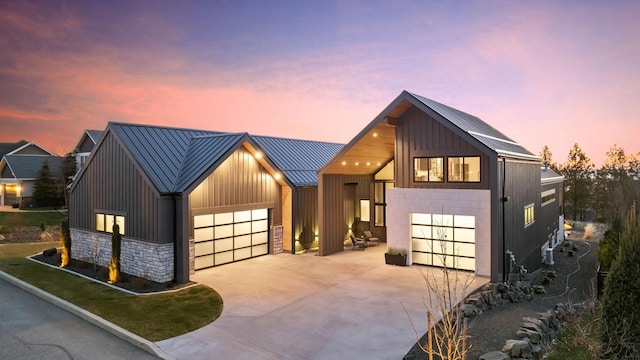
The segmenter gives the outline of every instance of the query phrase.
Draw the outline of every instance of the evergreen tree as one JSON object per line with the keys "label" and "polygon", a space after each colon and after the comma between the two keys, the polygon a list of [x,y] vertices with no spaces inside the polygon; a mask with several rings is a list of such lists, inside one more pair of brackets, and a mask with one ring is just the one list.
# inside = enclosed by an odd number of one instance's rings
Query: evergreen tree
{"label": "evergreen tree", "polygon": [[603,358],[610,359],[637,359],[640,354],[640,304],[640,250],[640,223],[633,205],[627,214],[625,224],[620,235],[619,253],[610,270],[606,282],[602,302],[602,306],[604,326],[602,328],[602,337],[604,348]]}
{"label": "evergreen tree", "polygon": [[633,156],[627,156],[623,148],[615,145],[606,153],[607,157],[601,170],[599,171],[601,187],[603,192],[603,208],[606,219],[614,228],[619,229],[624,215],[624,209],[628,208],[638,200],[638,181],[634,174],[637,163],[637,159]]}
{"label": "evergreen tree", "polygon": [[544,144],[544,146],[540,152],[539,155],[543,164],[544,164],[550,168],[554,171],[558,169],[558,164],[555,163],[552,158],[552,153],[548,146]]}
{"label": "evergreen tree", "polygon": [[39,174],[35,181],[34,186],[33,197],[37,207],[42,207],[53,206],[57,205],[58,200],[57,181],[53,177],[50,170],[48,161],[45,160],[39,172]]}
{"label": "evergreen tree", "polygon": [[564,187],[565,185],[565,195],[566,213],[571,215],[574,220],[582,219],[591,202],[591,192],[593,169],[594,166],[591,161],[582,150],[579,145],[575,143],[569,153],[567,161],[562,167],[560,171],[565,178]]}

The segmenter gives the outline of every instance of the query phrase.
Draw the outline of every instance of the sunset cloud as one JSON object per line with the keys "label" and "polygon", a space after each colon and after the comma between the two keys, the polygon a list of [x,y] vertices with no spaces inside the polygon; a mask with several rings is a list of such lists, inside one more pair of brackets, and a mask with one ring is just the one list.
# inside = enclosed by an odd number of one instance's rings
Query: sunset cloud
{"label": "sunset cloud", "polygon": [[405,88],[478,116],[535,152],[549,144],[557,161],[563,162],[572,144],[577,141],[595,162],[600,164],[608,148],[616,143],[632,154],[640,151],[635,140],[640,135],[637,99],[639,93],[640,27],[633,17],[640,9],[635,3],[605,6],[594,3],[510,3],[454,4],[410,2],[401,7],[388,3],[329,2],[285,8],[203,3],[149,5],[135,2],[91,2],[50,4],[19,2],[0,5],[0,120],[3,129],[0,141],[33,140],[53,151],[64,152],[72,149],[84,129],[103,129],[109,121],[133,122],[343,142],[347,142]]}

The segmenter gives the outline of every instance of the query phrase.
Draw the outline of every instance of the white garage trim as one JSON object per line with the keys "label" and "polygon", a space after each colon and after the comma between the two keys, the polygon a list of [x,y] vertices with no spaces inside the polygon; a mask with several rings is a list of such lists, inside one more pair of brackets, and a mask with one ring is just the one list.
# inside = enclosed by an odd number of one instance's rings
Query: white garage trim
{"label": "white garage trim", "polygon": [[490,276],[491,264],[491,190],[451,189],[428,189],[406,188],[392,188],[387,192],[387,245],[390,247],[406,249],[408,256],[408,263],[413,264],[413,242],[411,232],[411,213],[430,214],[451,214],[471,216],[475,218],[474,248],[475,254],[475,271],[477,275]]}

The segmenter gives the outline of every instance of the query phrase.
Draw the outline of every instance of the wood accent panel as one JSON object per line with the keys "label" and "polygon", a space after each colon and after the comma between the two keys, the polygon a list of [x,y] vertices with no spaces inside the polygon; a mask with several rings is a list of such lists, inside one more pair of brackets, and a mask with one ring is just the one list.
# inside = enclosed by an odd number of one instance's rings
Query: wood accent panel
{"label": "wood accent panel", "polygon": [[283,232],[282,237],[283,251],[289,253],[293,252],[293,239],[292,235],[293,231],[293,213],[292,209],[293,195],[291,188],[283,186],[281,194],[282,214],[282,220]]}
{"label": "wood accent panel", "polygon": [[112,212],[124,214],[126,218],[125,233],[127,237],[157,243],[167,243],[174,241],[174,216],[172,200],[169,196],[161,198],[155,189],[140,172],[138,168],[114,136],[109,133],[81,176],[70,196],[69,216],[70,226],[75,228],[95,231],[95,215],[96,211]]}
{"label": "wood accent panel", "polygon": [[371,174],[376,172],[394,157],[395,139],[395,126],[385,125],[382,120],[368,132],[329,168],[324,172],[328,174]]}

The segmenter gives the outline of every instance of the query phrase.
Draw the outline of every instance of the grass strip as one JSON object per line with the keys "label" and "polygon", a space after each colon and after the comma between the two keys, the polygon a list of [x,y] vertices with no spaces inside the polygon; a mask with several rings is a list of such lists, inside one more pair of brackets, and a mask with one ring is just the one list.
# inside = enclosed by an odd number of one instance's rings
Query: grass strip
{"label": "grass strip", "polygon": [[8,227],[9,228],[15,228],[23,226],[32,227],[38,227],[43,223],[47,226],[53,226],[60,225],[61,221],[66,217],[66,214],[56,210],[50,211],[29,212],[27,211],[17,212],[0,212],[0,224]]}
{"label": "grass strip", "polygon": [[51,243],[11,244],[0,245],[0,270],[10,274],[47,292],[72,303],[121,327],[146,339],[154,342],[177,336],[197,329],[217,319],[221,313],[223,305],[220,295],[214,290],[204,285],[200,285],[174,292],[142,296],[131,295],[74,275],[39,264],[23,257],[60,244],[56,242]]}

